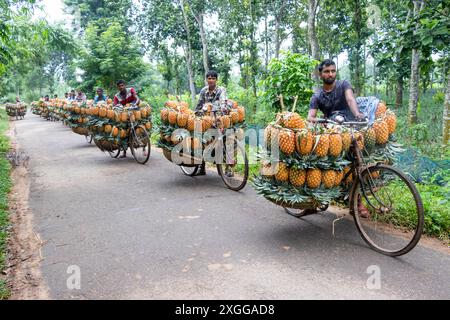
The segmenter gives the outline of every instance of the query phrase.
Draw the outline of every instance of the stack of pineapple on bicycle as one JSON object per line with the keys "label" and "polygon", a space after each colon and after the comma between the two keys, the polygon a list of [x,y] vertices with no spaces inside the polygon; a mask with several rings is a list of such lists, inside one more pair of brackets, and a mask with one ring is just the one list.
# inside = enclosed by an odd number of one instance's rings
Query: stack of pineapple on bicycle
{"label": "stack of pineapple on bicycle", "polygon": [[147,162],[150,152],[150,141],[149,139],[152,127],[152,111],[151,107],[148,103],[141,101],[139,106],[128,104],[122,108],[114,108],[110,99],[106,102],[101,102],[96,105],[91,107],[88,112],[90,119],[88,123],[89,127],[93,134],[94,142],[100,150],[110,152],[111,156],[117,157],[121,149],[126,151],[133,139],[134,143],[131,149],[141,147],[144,149],[142,153],[144,158],[141,162]]}
{"label": "stack of pineapple on bicycle", "polygon": [[34,114],[40,116],[41,111],[37,101],[32,101],[34,102],[31,102],[30,106],[32,114]]}
{"label": "stack of pineapple on bicycle", "polygon": [[22,120],[26,114],[27,110],[27,105],[19,102],[14,104],[10,103],[5,104],[5,108],[6,112],[10,117],[14,117],[17,119],[21,118]]}
{"label": "stack of pineapple on bicycle", "polygon": [[65,103],[64,101],[62,109],[62,116],[64,117],[64,121],[67,126],[71,128],[74,133],[84,136],[90,136],[90,130],[89,125],[90,121],[91,109],[91,102],[81,103],[77,102]]}
{"label": "stack of pineapple on bicycle", "polygon": [[[206,104],[203,111],[199,115],[190,109],[187,103],[179,100],[166,102],[160,113],[161,118],[159,146],[163,151],[164,156],[170,161],[178,165],[187,166],[197,166],[203,162],[203,153],[207,147],[213,143],[214,139],[214,135],[210,129],[221,129],[226,130],[228,134],[231,134],[239,140],[243,140],[245,133],[245,108],[241,106],[236,102],[229,100],[223,102],[228,108],[221,108],[212,104]],[[173,159],[172,155],[174,150],[177,155],[177,159]]]}
{"label": "stack of pineapple on bicycle", "polygon": [[356,141],[366,163],[389,163],[401,149],[395,142],[394,134],[396,127],[396,117],[394,113],[388,110],[385,104],[380,102],[376,111],[376,120],[370,125],[350,127],[336,123],[318,124],[308,124],[295,110],[295,101],[291,112],[283,111],[277,115],[276,120],[267,126],[264,133],[264,152],[260,155],[261,161],[260,175],[253,180],[253,185],[257,192],[268,200],[283,207],[305,210],[310,209],[326,209],[331,202],[346,198],[353,180],[351,167],[352,153],[351,147],[352,141]]}

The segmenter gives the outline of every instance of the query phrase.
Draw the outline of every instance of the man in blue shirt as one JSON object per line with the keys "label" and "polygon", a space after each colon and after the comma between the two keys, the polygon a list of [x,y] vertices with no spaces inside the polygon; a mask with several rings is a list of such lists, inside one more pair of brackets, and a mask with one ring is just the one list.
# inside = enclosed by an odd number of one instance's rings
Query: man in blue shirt
{"label": "man in blue shirt", "polygon": [[95,105],[100,102],[106,102],[107,100],[107,96],[103,93],[103,89],[101,88],[97,88],[96,95],[94,99],[94,105]]}

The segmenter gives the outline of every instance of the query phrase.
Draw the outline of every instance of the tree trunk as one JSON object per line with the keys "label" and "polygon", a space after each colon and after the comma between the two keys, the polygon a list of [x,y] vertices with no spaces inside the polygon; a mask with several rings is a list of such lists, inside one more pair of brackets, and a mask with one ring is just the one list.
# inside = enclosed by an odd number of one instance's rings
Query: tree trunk
{"label": "tree trunk", "polygon": [[373,71],[373,78],[374,94],[376,97],[378,93],[377,90],[377,83],[376,74],[377,76],[376,72],[377,71],[376,69],[376,65],[375,60],[374,58]]}
{"label": "tree trunk", "polygon": [[203,63],[204,70],[205,74],[205,78],[209,70],[209,62],[208,47],[205,33],[204,29],[204,26],[203,21],[204,23],[203,13],[198,13],[200,14],[196,15],[193,13],[196,20],[198,24],[199,28],[200,37],[202,45]]}
{"label": "tree trunk", "polygon": [[189,85],[191,94],[192,106],[195,106],[196,100],[196,93],[194,79],[194,72],[192,66],[192,50],[190,33],[188,21],[184,5],[184,0],[181,0],[181,9],[183,14],[184,24],[186,30],[187,38],[187,45],[183,47],[185,52],[185,56],[188,72]]}
{"label": "tree trunk", "polygon": [[360,97],[362,90],[363,85],[361,78],[361,23],[362,15],[359,0],[355,1],[354,21],[354,25],[356,36],[356,47],[354,51],[354,68],[355,66],[354,73],[354,80],[355,95]]}
{"label": "tree trunk", "polygon": [[269,56],[269,46],[268,27],[268,20],[267,9],[266,7],[265,18],[265,32],[264,30],[265,38],[265,70],[266,74],[268,72]]}
{"label": "tree trunk", "polygon": [[402,107],[403,103],[403,94],[404,84],[403,77],[399,77],[397,80],[396,89],[396,101],[395,103],[397,108],[398,108]]}
{"label": "tree trunk", "polygon": [[[319,45],[316,33],[316,19],[317,9],[319,2],[319,0],[309,0],[308,21],[308,28],[307,28],[309,47],[310,55],[316,60],[320,60]],[[318,75],[315,75],[315,78],[318,79]]]}
{"label": "tree trunk", "polygon": [[279,36],[280,23],[278,19],[278,17],[276,17],[275,26],[275,58],[277,59],[279,58],[280,46],[280,34]]}
{"label": "tree trunk", "polygon": [[287,0],[285,0],[278,9],[276,14],[275,17],[275,58],[279,59],[279,55],[281,46],[281,25],[282,19],[285,14],[286,10]]}
{"label": "tree trunk", "polygon": [[447,88],[444,105],[443,122],[443,144],[446,145],[448,144],[450,133],[450,82],[450,73],[449,73],[447,81]]}
{"label": "tree trunk", "polygon": [[[420,53],[418,49],[414,48],[412,52],[411,73],[410,84],[409,111],[409,123],[412,124],[417,123],[417,109],[418,105],[419,85],[419,71]],[[414,17],[416,17],[424,7],[424,2],[415,0],[414,3]]]}

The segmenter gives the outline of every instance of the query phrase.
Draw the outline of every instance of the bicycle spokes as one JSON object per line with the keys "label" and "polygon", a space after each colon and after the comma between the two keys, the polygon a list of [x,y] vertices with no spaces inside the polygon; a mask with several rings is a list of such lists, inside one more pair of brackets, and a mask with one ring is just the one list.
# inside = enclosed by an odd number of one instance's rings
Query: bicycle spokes
{"label": "bicycle spokes", "polygon": [[[394,256],[404,254],[411,250],[418,243],[423,227],[423,209],[419,194],[413,183],[402,173],[396,169],[389,166],[381,165],[367,168],[362,173],[352,196],[354,215],[357,226],[365,241],[374,249],[385,254]],[[364,207],[368,210],[369,214],[363,214]]]}

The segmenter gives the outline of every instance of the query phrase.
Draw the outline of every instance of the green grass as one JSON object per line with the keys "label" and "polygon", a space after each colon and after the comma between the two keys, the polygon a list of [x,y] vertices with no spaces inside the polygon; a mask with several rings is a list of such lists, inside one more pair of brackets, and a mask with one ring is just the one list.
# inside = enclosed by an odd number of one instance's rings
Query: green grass
{"label": "green grass", "polygon": [[[8,235],[7,228],[9,224],[8,219],[8,196],[11,186],[10,172],[11,166],[5,156],[9,149],[9,139],[3,135],[8,127],[8,118],[4,110],[0,110],[0,272],[4,270],[6,266],[6,244]],[[0,300],[8,298],[9,294],[10,294],[5,281],[0,278]]]}

